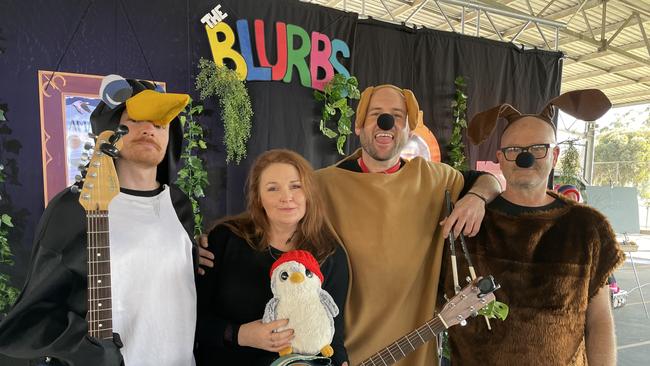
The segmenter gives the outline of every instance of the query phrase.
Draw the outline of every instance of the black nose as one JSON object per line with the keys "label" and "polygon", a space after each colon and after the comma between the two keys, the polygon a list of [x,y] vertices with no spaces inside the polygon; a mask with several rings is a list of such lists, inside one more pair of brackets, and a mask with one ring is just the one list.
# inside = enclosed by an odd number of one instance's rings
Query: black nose
{"label": "black nose", "polygon": [[521,168],[528,168],[532,167],[535,161],[535,158],[532,153],[526,151],[519,154],[516,159],[516,165]]}
{"label": "black nose", "polygon": [[377,119],[377,124],[379,128],[386,131],[392,129],[394,125],[395,124],[393,115],[384,113],[380,115]]}

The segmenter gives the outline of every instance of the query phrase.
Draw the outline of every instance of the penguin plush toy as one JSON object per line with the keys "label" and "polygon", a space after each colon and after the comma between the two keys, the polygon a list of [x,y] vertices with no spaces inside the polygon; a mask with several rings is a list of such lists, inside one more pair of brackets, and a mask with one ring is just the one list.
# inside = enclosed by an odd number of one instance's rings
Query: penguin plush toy
{"label": "penguin plush toy", "polygon": [[262,321],[266,323],[280,319],[288,319],[287,327],[277,330],[293,329],[295,338],[291,341],[291,347],[279,351],[280,357],[291,354],[312,355],[321,354],[326,357],[331,357],[334,352],[331,344],[335,330],[334,319],[338,314],[339,310],[330,294],[321,288],[323,277],[318,262],[308,251],[300,250],[294,250],[285,253],[276,260],[270,269],[271,281],[271,287],[274,297],[267,303]]}

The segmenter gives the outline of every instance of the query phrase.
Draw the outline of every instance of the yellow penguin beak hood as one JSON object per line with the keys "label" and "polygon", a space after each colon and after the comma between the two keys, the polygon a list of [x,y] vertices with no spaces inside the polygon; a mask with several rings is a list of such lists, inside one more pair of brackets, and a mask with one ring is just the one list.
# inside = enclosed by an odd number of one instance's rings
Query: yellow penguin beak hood
{"label": "yellow penguin beak hood", "polygon": [[130,118],[135,121],[150,121],[159,126],[166,127],[185,107],[189,102],[190,96],[186,94],[162,93],[152,90],[145,90],[126,100],[126,106],[127,112]]}

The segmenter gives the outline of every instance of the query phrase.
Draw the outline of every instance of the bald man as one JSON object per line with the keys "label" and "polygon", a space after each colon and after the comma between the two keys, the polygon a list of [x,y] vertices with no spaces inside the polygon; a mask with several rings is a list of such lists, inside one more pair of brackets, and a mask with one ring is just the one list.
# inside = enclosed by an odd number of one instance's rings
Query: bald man
{"label": "bald man", "polygon": [[[624,259],[608,221],[596,210],[567,199],[547,189],[550,172],[557,162],[560,150],[556,143],[554,126],[551,122],[552,115],[522,115],[505,105],[498,107],[499,116],[509,120],[496,155],[506,181],[505,191],[488,205],[482,227],[477,236],[468,240],[468,247],[478,274],[493,274],[503,286],[496,294],[498,300],[508,304],[511,312],[505,321],[491,321],[492,331],[488,330],[484,322],[471,322],[465,327],[456,327],[449,330],[453,365],[581,365],[615,365],[616,357],[612,315],[610,310],[607,278]],[[481,122],[476,116],[470,124],[470,130],[488,127],[488,135],[496,120],[495,115],[486,111]],[[454,292],[450,267],[444,279],[446,293]],[[461,258],[458,268],[467,268],[467,263]],[[468,275],[465,271],[460,273],[461,279]]]}

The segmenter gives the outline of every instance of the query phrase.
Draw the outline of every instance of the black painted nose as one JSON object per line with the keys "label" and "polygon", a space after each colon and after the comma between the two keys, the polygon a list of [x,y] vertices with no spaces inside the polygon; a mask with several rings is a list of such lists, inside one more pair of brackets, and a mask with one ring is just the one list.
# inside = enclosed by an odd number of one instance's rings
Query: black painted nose
{"label": "black painted nose", "polygon": [[516,161],[516,165],[521,168],[528,168],[532,167],[535,161],[535,158],[532,153],[528,152],[529,151],[524,151],[517,156]]}
{"label": "black painted nose", "polygon": [[395,124],[393,115],[385,113],[380,115],[377,119],[377,126],[381,129],[386,131],[392,129],[394,125]]}

